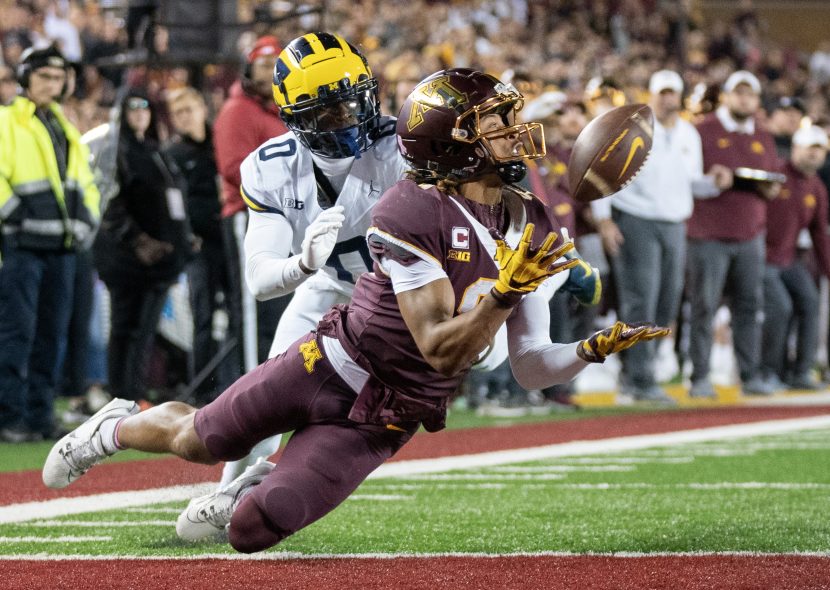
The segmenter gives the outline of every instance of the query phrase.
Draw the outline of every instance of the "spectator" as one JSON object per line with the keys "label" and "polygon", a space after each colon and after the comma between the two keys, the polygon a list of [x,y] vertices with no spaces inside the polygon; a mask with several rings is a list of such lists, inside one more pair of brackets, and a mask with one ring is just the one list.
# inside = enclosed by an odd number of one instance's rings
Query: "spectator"
{"label": "spectator", "polygon": [[[213,316],[221,306],[219,296],[229,292],[229,279],[222,240],[218,179],[212,141],[212,129],[207,120],[207,107],[203,97],[191,86],[171,92],[167,102],[173,125],[179,135],[178,140],[168,148],[167,153],[182,173],[187,187],[187,209],[193,233],[199,239],[201,247],[187,266],[193,326],[193,373],[198,374],[217,355],[218,347],[213,338]],[[200,405],[209,402],[229,384],[220,379],[200,385],[196,397]]]}
{"label": "spectator", "polygon": [[92,232],[99,219],[99,196],[88,162],[88,152],[80,141],[80,134],[66,119],[58,104],[66,88],[69,65],[57,48],[53,46],[40,50],[29,50],[23,54],[19,70],[19,81],[25,92],[8,107],[0,108],[0,212],[2,264],[0,268],[0,429],[0,439],[9,443],[52,437],[54,431],[53,400],[66,349],[67,332],[71,313],[77,248]]}
{"label": "spectator", "polygon": [[[222,228],[230,280],[230,290],[228,300],[230,334],[237,340],[239,374],[254,367],[266,359],[278,321],[289,300],[289,296],[256,303],[244,285],[244,257],[243,242],[247,224],[247,208],[240,194],[241,179],[240,166],[246,156],[267,140],[285,133],[287,129],[279,117],[278,109],[273,99],[271,87],[276,59],[282,49],[275,37],[267,36],[259,39],[248,55],[242,79],[231,88],[230,96],[216,118],[213,139],[217,165],[222,181]],[[245,313],[246,318],[255,318],[254,322],[246,322],[243,330],[243,310],[250,310]]]}
{"label": "spectator", "polygon": [[769,396],[773,391],[760,375],[761,323],[764,260],[767,202],[780,191],[780,184],[749,181],[735,182],[734,169],[742,167],[775,172],[780,167],[772,135],[756,126],[755,115],[759,107],[761,89],[759,80],[748,71],[737,71],[730,75],[723,86],[723,104],[697,126],[702,140],[704,169],[709,171],[709,186],[695,186],[696,201],[688,226],[688,283],[691,310],[690,327],[690,357],[693,363],[690,396],[703,398],[716,396],[709,375],[714,316],[724,294],[730,295],[733,339],[744,394]]}
{"label": "spectator", "polygon": [[17,95],[17,80],[11,67],[4,65],[0,65],[0,106],[7,106],[11,104]]}
{"label": "spectator", "polygon": [[[787,179],[778,198],[768,204],[768,217],[776,222],[768,224],[766,243],[767,248],[764,287],[763,369],[773,389],[782,389],[784,380],[790,388],[812,390],[819,388],[819,383],[811,374],[818,346],[819,326],[815,316],[819,306],[819,293],[812,276],[797,254],[798,237],[801,230],[809,230],[821,274],[830,277],[830,241],[827,234],[828,197],[826,189],[816,173],[826,159],[828,147],[828,136],[821,128],[813,126],[799,129],[793,138],[792,157],[785,167]],[[788,331],[793,324],[796,331],[796,352],[794,361],[788,368],[787,355]]]}
{"label": "spectator", "polygon": [[144,92],[132,88],[122,100],[117,160],[118,193],[110,202],[104,214],[101,227],[93,247],[95,264],[110,293],[111,326],[108,353],[109,386],[112,394],[132,400],[143,400],[148,397],[144,387],[148,356],[168,289],[182,270],[190,250],[187,214],[177,169],[160,153],[155,110]]}
{"label": "spectator", "polygon": [[789,160],[793,136],[799,128],[802,120],[806,113],[806,108],[802,100],[796,97],[785,96],[773,101],[766,110],[770,113],[765,128],[773,135],[778,156],[783,161]]}
{"label": "spectator", "polygon": [[[652,75],[649,83],[650,103],[655,117],[653,143],[649,159],[631,184],[613,196],[592,203],[592,212],[605,249],[613,258],[612,266],[617,293],[619,317],[625,321],[649,321],[668,326],[677,317],[684,281],[686,220],[691,216],[693,205],[692,184],[703,176],[703,166],[700,136],[695,128],[679,116],[682,106],[683,82],[679,74],[670,70],[661,70]],[[655,377],[656,346],[652,342],[621,354],[623,369],[620,378],[620,392],[637,400],[671,404],[675,403],[657,383]]]}

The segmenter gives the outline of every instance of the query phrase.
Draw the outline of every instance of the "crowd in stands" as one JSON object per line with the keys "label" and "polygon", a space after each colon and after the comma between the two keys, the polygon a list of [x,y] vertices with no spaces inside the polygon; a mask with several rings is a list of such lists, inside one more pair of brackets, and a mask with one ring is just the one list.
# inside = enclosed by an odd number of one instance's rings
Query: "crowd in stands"
{"label": "crowd in stands", "polygon": [[[176,124],[176,105],[205,110],[208,121],[216,119],[261,37],[271,35],[284,42],[318,27],[337,32],[361,48],[379,80],[385,114],[394,115],[415,83],[430,73],[448,67],[468,67],[490,72],[515,85],[546,121],[549,152],[560,155],[546,164],[557,178],[565,178],[567,148],[590,119],[610,107],[651,100],[649,82],[656,71],[678,72],[684,120],[698,123],[717,109],[725,83],[737,70],[751,72],[759,87],[760,109],[754,113],[755,124],[770,133],[783,163],[789,159],[792,136],[807,124],[830,131],[830,40],[809,54],[771,39],[751,0],[741,1],[732,20],[707,21],[700,1],[620,0],[327,0],[323,14],[280,19],[287,15],[268,10],[293,10],[293,3],[237,1],[239,21],[255,23],[237,37],[236,53],[212,64],[176,63],[167,43],[176,30],[152,23],[152,12],[129,12],[141,3],[95,0],[0,0],[0,104],[8,105],[18,91],[15,73],[22,54],[28,47],[43,48],[55,43],[74,68],[62,109],[82,134],[112,120],[114,111],[123,119],[121,143],[131,141],[130,149],[147,154],[118,163],[121,177],[145,174],[136,168],[141,162],[155,170],[146,173],[160,185],[152,189],[165,199],[180,179],[187,184],[187,170],[177,169],[188,151],[198,150],[206,136],[193,138],[186,123]],[[114,299],[109,361],[127,362],[129,347],[143,344],[129,341],[129,321],[138,315],[134,283],[106,274],[112,267],[123,273],[127,267],[112,262],[117,249],[102,244],[104,233],[95,250],[95,266],[109,288],[118,292],[124,306]],[[193,239],[200,215],[188,207],[188,227],[175,234],[175,246],[182,260],[154,283],[140,282],[152,292],[150,315],[158,319],[166,290],[189,258],[199,258],[203,274],[211,269],[203,253],[221,247],[219,224]],[[467,397],[476,406],[490,396],[525,401],[526,392],[501,377],[474,382]],[[592,328],[592,317],[614,305],[613,288],[600,306],[569,315],[568,300],[557,302],[560,317],[582,314],[570,335]],[[126,117],[133,105],[149,105],[152,145],[136,140],[136,125],[145,124]],[[592,214],[573,203],[572,221],[576,235],[598,234]],[[128,367],[120,367],[121,382],[107,384],[123,397],[143,398]],[[590,256],[591,242],[586,239],[583,252],[612,284],[607,253]],[[118,209],[104,212],[104,231],[118,231]],[[192,302],[212,314],[223,295],[211,291],[212,301]],[[568,389],[543,393],[553,403],[568,403]],[[203,342],[213,326],[202,315],[196,341]],[[184,373],[187,382],[211,359],[201,358]],[[147,242],[143,251],[151,259],[164,247]],[[206,207],[218,218],[221,188],[217,185],[215,203]],[[83,395],[76,378],[63,395]],[[830,183],[830,169],[825,164],[818,174]],[[203,388],[204,401],[219,392]],[[153,159],[154,152],[165,153],[164,160]],[[215,280],[229,289],[226,276]],[[200,198],[211,187],[199,186]],[[600,251],[605,237],[596,236]],[[218,388],[224,378],[212,377]],[[125,55],[139,58],[118,61]],[[135,52],[144,43],[145,53]],[[746,373],[746,382],[757,375]]]}

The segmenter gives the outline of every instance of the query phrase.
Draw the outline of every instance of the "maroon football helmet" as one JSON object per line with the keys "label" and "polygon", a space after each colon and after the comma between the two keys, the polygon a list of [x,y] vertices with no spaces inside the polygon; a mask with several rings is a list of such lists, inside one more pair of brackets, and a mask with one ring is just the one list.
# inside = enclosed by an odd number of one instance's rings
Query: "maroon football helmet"
{"label": "maroon football helmet", "polygon": [[[523,97],[512,85],[503,83],[494,77],[471,69],[456,68],[436,72],[419,83],[405,101],[398,117],[396,130],[400,152],[416,169],[428,170],[453,179],[467,180],[492,172],[497,172],[505,182],[517,182],[525,173],[524,161],[545,156],[544,141],[540,123],[514,124],[515,114],[523,107]],[[490,140],[509,136],[519,138],[521,147],[507,158],[495,156]],[[480,129],[481,116],[494,113],[501,114],[505,127],[484,133]]]}

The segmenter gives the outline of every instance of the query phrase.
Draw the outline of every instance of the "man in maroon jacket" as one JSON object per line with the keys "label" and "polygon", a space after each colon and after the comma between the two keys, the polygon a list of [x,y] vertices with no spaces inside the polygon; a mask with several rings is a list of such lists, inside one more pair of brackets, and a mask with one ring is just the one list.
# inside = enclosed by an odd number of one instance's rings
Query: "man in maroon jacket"
{"label": "man in maroon jacket", "polygon": [[688,283],[691,308],[690,335],[690,357],[693,363],[691,397],[715,397],[709,374],[714,316],[724,294],[728,294],[732,315],[733,341],[745,394],[768,395],[774,392],[760,375],[761,315],[767,205],[780,189],[780,184],[744,180],[734,177],[734,171],[741,167],[776,172],[780,166],[772,136],[757,125],[754,116],[759,107],[761,88],[757,78],[748,71],[738,71],[729,76],[723,87],[722,105],[702,121],[698,127],[702,143],[704,168],[712,179],[709,187],[696,187],[693,213],[688,223]]}
{"label": "man in maroon jacket", "polygon": [[[222,183],[222,227],[226,258],[230,277],[229,310],[229,334],[237,339],[237,350],[245,356],[238,355],[238,376],[265,360],[280,316],[291,296],[257,303],[244,286],[242,245],[247,225],[247,209],[240,194],[240,165],[247,155],[267,140],[285,133],[287,129],[281,119],[271,94],[273,70],[278,54],[283,50],[274,36],[264,36],[259,39],[248,54],[242,79],[231,88],[230,96],[221,109],[214,124],[214,146],[217,166]],[[243,331],[243,308],[247,320]]]}
{"label": "man in maroon jacket", "polygon": [[[790,389],[816,389],[820,386],[811,374],[818,344],[819,325],[815,318],[819,305],[819,295],[814,279],[804,264],[797,256],[798,237],[801,230],[808,228],[821,274],[830,277],[830,240],[827,233],[828,199],[827,191],[816,172],[823,165],[828,149],[828,136],[821,128],[814,126],[799,129],[793,137],[791,157],[785,168],[787,180],[778,198],[768,204],[767,248],[764,287],[765,319],[763,333],[763,369],[770,382],[777,388],[784,388],[782,381],[786,376]],[[794,322],[797,330],[797,346],[795,360],[788,375],[785,365],[789,325]]]}

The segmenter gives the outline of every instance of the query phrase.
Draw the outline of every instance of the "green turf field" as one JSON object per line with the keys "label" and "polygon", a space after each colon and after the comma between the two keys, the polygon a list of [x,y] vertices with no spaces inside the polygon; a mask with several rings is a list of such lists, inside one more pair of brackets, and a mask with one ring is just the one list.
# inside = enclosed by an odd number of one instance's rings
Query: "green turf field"
{"label": "green turf field", "polygon": [[[828,430],[813,430],[781,435],[661,447],[623,453],[560,458],[541,462],[508,464],[489,468],[369,480],[339,509],[283,543],[276,551],[308,554],[473,552],[496,553],[553,551],[574,552],[671,552],[704,551],[830,552],[830,439]],[[220,543],[185,544],[176,538],[173,526],[184,501],[143,507],[87,513],[0,527],[0,554],[173,555],[233,553],[228,545]]]}
{"label": "green turf field", "polygon": [[[480,416],[473,411],[465,409],[454,409],[449,412],[447,424],[448,429],[500,426],[508,426],[518,424],[548,421],[582,419],[630,413],[643,413],[651,410],[645,403],[636,407],[622,408],[588,408],[577,411],[566,411],[543,413],[507,418]],[[11,444],[0,443],[0,472],[6,472],[35,469],[40,469],[54,441],[33,443]],[[156,458],[161,456],[131,451],[117,454],[107,461],[125,461]],[[660,411],[660,408],[650,408],[654,411]],[[287,437],[283,437],[283,444],[287,441]]]}

